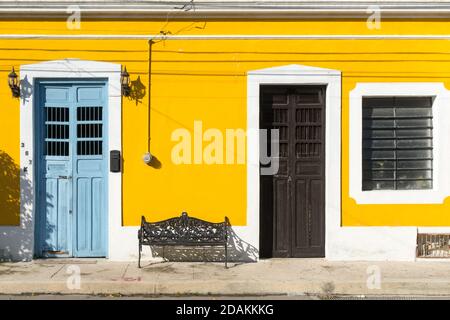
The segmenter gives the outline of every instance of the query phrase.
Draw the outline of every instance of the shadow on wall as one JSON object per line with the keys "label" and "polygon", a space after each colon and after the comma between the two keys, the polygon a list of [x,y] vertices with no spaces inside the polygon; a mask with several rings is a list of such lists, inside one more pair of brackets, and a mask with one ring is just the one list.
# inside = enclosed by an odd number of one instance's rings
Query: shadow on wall
{"label": "shadow on wall", "polygon": [[19,225],[20,220],[19,216],[20,210],[20,192],[19,181],[20,169],[19,167],[8,154],[0,150],[0,211],[1,215],[0,220],[0,225],[9,225],[7,226]]}
{"label": "shadow on wall", "polygon": [[140,76],[138,76],[138,78],[130,83],[130,94],[129,99],[135,101],[136,106],[142,103],[142,99],[145,97],[146,93],[146,88],[144,84],[142,82]]}
{"label": "shadow on wall", "polygon": [[[19,167],[9,155],[0,149],[0,248],[0,261],[19,261],[32,259],[33,237],[33,224],[30,207],[32,200],[31,184],[27,172],[21,171]],[[23,217],[20,217],[21,206],[25,209]]]}
{"label": "shadow on wall", "polygon": [[[225,262],[224,248],[219,246],[217,247],[176,247],[168,246],[164,247],[156,246],[151,246],[151,250],[154,258],[162,258],[166,261],[191,262]],[[228,256],[228,262],[256,262],[259,254],[257,249],[237,236],[233,229],[229,227]]]}
{"label": "shadow on wall", "polygon": [[155,169],[160,169],[162,168],[162,164],[156,156],[152,155],[152,159],[151,160],[149,164],[148,162],[148,166],[153,167]]}

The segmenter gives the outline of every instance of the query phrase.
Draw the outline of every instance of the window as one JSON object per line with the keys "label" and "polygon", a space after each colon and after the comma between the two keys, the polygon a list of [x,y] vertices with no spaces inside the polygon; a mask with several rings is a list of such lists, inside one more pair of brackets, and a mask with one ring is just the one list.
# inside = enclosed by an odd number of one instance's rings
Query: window
{"label": "window", "polygon": [[432,189],[433,185],[432,173],[433,167],[433,154],[432,97],[362,97],[362,190],[413,190]]}
{"label": "window", "polygon": [[47,106],[44,111],[45,115],[45,155],[58,157],[65,156],[69,156],[69,108],[65,106],[58,107],[52,106]]}
{"label": "window", "polygon": [[77,155],[84,155],[88,156],[95,155],[103,155],[103,125],[102,121],[103,117],[103,108],[100,106],[95,106],[83,107],[79,106],[77,109]]}

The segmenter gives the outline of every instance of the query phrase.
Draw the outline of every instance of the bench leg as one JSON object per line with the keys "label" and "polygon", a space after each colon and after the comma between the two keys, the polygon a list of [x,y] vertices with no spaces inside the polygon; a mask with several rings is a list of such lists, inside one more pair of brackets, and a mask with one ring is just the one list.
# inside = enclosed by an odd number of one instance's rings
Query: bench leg
{"label": "bench leg", "polygon": [[142,245],[140,241],[139,243],[139,247],[138,262],[138,268],[141,268],[141,257]]}

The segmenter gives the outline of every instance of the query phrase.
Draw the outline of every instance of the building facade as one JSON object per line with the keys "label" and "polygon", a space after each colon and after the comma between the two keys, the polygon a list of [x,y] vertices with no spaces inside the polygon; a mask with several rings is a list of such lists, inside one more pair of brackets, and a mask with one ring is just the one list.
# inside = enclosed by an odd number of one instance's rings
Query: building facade
{"label": "building facade", "polygon": [[419,234],[450,234],[450,3],[402,1],[360,2],[272,2],[220,1],[78,2],[0,2],[0,8],[0,134],[0,255],[3,259],[24,260],[42,257],[106,257],[112,260],[133,260],[137,258],[137,231],[143,214],[148,221],[159,221],[187,212],[191,216],[218,222],[229,217],[233,231],[230,243],[236,258],[254,260],[267,257],[324,257],[331,260],[416,260]]}

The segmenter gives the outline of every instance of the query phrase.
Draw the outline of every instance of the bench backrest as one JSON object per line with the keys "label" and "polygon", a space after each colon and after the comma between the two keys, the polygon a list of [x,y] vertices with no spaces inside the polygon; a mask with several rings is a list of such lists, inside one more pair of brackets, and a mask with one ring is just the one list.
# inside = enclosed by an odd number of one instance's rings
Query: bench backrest
{"label": "bench backrest", "polygon": [[144,216],[142,216],[141,230],[144,241],[155,244],[179,244],[212,243],[226,243],[228,235],[227,233],[227,229],[230,224],[228,219],[226,216],[224,222],[214,223],[195,218],[189,217],[187,213],[183,212],[181,216],[157,222],[147,222]]}

